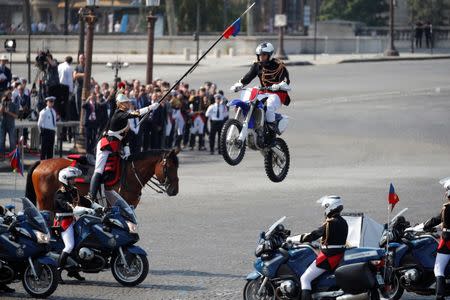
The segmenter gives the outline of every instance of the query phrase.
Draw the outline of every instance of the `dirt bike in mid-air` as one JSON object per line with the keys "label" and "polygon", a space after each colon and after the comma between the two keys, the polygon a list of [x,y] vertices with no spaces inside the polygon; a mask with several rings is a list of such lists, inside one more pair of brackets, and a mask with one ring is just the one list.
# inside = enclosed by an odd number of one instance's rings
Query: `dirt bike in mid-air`
{"label": "dirt bike in mid-air", "polygon": [[238,165],[242,160],[245,154],[246,146],[253,150],[260,151],[264,157],[265,171],[270,180],[274,182],[280,182],[284,180],[288,174],[290,163],[290,156],[288,147],[285,141],[280,137],[287,127],[288,121],[288,117],[280,114],[276,114],[276,135],[275,139],[270,137],[269,128],[265,121],[265,105],[267,98],[265,94],[271,88],[251,88],[242,90],[241,98],[233,100],[228,103],[228,107],[235,107],[235,115],[226,121],[222,129],[220,140],[220,147],[224,160],[229,164],[233,166]]}

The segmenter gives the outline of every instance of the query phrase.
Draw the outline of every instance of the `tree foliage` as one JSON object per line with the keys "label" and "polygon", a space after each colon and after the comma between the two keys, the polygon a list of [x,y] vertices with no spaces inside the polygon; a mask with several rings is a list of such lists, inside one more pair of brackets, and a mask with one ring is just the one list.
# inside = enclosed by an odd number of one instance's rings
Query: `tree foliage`
{"label": "tree foliage", "polygon": [[368,25],[385,25],[386,19],[383,15],[389,8],[386,0],[323,0],[320,10],[320,20],[329,20],[336,19],[362,22]]}
{"label": "tree foliage", "polygon": [[415,20],[420,21],[430,21],[436,25],[448,25],[449,19],[448,13],[450,9],[450,0],[408,0],[408,5],[411,10]]}

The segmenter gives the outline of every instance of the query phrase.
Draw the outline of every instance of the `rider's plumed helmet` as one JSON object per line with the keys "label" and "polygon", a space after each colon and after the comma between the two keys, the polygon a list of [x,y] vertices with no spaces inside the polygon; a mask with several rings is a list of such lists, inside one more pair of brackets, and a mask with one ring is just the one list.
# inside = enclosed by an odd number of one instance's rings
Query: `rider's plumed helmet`
{"label": "rider's plumed helmet", "polygon": [[66,186],[68,186],[68,181],[72,179],[76,178],[82,175],[82,171],[79,169],[75,167],[68,167],[63,169],[59,172],[58,179],[58,180]]}
{"label": "rider's plumed helmet", "polygon": [[316,202],[322,205],[321,206],[324,210],[324,215],[327,217],[334,213],[339,213],[343,210],[344,206],[343,207],[343,202],[340,196],[332,195],[328,195],[321,198]]}

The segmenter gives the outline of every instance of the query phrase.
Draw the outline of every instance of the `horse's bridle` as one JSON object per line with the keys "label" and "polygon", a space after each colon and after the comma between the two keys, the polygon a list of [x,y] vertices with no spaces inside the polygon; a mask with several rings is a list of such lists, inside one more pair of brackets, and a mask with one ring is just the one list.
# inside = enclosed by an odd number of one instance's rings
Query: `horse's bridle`
{"label": "horse's bridle", "polygon": [[163,180],[162,184],[155,174],[146,184],[141,183],[143,182],[142,181],[139,176],[136,168],[134,164],[134,161],[131,161],[131,167],[135,177],[142,189],[147,185],[149,187],[153,190],[158,193],[167,193],[167,188],[170,183],[169,182],[167,159],[166,155],[165,153],[162,159],[163,173]]}

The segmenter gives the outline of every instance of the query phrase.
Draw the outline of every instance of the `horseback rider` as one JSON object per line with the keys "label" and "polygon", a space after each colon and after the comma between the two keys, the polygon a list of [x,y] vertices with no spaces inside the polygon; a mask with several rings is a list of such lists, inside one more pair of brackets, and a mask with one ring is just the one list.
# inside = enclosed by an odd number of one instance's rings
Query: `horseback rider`
{"label": "horseback rider", "polygon": [[323,197],[317,201],[324,209],[325,223],[315,230],[308,234],[303,234],[299,236],[289,237],[287,240],[292,242],[309,243],[321,238],[321,250],[315,261],[310,265],[300,278],[302,291],[302,300],[312,300],[311,285],[312,281],[327,271],[334,271],[337,267],[344,255],[348,230],[347,221],[340,215],[344,207],[342,199],[338,196],[331,195]]}
{"label": "horseback rider", "polygon": [[123,158],[126,159],[130,154],[130,149],[128,145],[128,140],[126,135],[129,130],[129,124],[128,120],[134,118],[138,118],[143,115],[158,108],[160,103],[156,102],[148,106],[132,112],[129,111],[131,106],[130,99],[122,93],[119,93],[116,98],[117,104],[117,108],[111,118],[103,135],[103,136],[97,144],[95,167],[94,174],[91,180],[89,192],[87,198],[92,201],[96,200],[97,195],[100,185],[101,180],[108,157],[111,154],[119,154],[122,144],[123,148]]}
{"label": "horseback rider", "polygon": [[270,89],[262,95],[267,98],[266,104],[267,110],[265,116],[267,126],[272,139],[274,139],[277,129],[275,113],[281,106],[283,104],[287,106],[290,102],[290,98],[287,92],[290,91],[289,82],[290,84],[289,74],[284,64],[281,60],[272,57],[275,49],[271,43],[264,42],[257,46],[256,51],[257,61],[253,63],[248,73],[239,81],[229,89],[234,92],[241,90],[252,81],[255,77],[259,78],[262,87]]}
{"label": "horseback rider", "polygon": [[[80,201],[78,190],[75,186],[75,179],[83,174],[78,168],[72,167],[68,167],[63,169],[59,172],[58,179],[62,184],[62,185],[57,191],[54,198],[54,207],[55,215],[54,226],[60,226],[62,230],[61,235],[65,247],[61,253],[58,262],[58,267],[59,279],[61,283],[64,283],[61,278],[61,272],[64,270],[67,260],[75,245],[73,223],[74,222],[73,211],[74,207],[78,205]],[[80,281],[85,280],[76,270],[69,270],[68,275],[69,277],[73,277]]]}
{"label": "horseback rider", "polygon": [[445,272],[447,265],[450,260],[450,178],[447,178],[443,180],[442,179],[441,183],[445,189],[444,199],[446,200],[439,215],[430,219],[424,223],[423,231],[430,231],[436,226],[442,223],[442,232],[440,241],[438,246],[434,269],[434,273],[436,278],[436,299],[439,300],[445,299],[446,289],[446,281]]}

